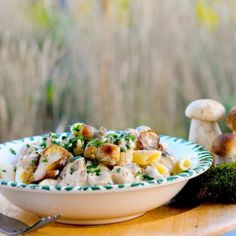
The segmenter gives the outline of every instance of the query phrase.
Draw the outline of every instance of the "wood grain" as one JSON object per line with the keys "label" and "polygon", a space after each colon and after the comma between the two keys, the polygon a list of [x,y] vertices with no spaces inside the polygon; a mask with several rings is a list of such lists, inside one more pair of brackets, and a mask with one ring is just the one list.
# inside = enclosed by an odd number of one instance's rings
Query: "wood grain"
{"label": "wood grain", "polygon": [[[56,236],[60,236],[64,235],[68,236],[77,235],[97,235],[110,236],[133,235],[137,236],[142,235],[189,235],[193,236],[198,235],[202,236],[221,235],[226,232],[228,232],[236,228],[236,205],[204,204],[191,209],[188,208],[184,209],[175,208],[166,206],[155,209],[136,219],[121,223],[97,226],[82,226],[66,225],[54,223],[36,232],[30,234],[28,235],[42,236],[47,235]],[[18,218],[27,223],[31,224],[38,219],[36,216],[23,211],[18,208],[13,206],[0,195],[0,206],[1,212]]]}

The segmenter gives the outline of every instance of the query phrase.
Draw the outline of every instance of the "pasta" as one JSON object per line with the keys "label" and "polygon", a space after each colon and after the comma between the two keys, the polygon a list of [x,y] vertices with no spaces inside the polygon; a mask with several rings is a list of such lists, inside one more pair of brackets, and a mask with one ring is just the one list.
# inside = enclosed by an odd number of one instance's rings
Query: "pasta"
{"label": "pasta", "polygon": [[[8,178],[15,181],[28,184],[33,183],[43,185],[43,184],[67,186],[92,186],[129,183],[147,181],[160,178],[164,178],[169,176],[186,170],[191,167],[191,160],[186,158],[176,161],[169,151],[167,144],[160,144],[160,137],[157,132],[146,126],[141,126],[135,129],[127,129],[123,131],[115,132],[108,131],[104,128],[97,129],[88,125],[81,123],[76,123],[71,126],[70,133],[63,135],[57,135],[53,133],[48,134],[41,138],[38,142],[26,144],[18,154],[18,161],[16,165],[14,174],[2,174],[1,178]],[[0,168],[5,165],[0,163]]]}
{"label": "pasta", "polygon": [[180,160],[176,162],[174,173],[177,173],[185,171],[191,168],[192,163],[190,159],[188,158],[181,158]]}

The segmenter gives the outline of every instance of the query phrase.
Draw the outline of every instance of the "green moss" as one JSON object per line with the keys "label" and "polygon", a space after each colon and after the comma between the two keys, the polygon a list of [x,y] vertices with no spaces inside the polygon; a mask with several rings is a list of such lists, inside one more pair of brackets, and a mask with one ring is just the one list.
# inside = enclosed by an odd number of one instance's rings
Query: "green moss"
{"label": "green moss", "polygon": [[197,204],[203,202],[229,203],[236,203],[236,163],[225,163],[215,167],[211,167],[207,172],[189,181],[180,193],[174,198],[172,202],[182,205],[188,205]]}

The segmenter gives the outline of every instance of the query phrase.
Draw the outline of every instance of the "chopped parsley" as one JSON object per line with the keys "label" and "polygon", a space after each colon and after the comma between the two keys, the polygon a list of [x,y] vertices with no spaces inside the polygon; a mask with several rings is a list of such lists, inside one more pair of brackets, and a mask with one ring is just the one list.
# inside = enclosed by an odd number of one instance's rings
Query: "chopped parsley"
{"label": "chopped parsley", "polygon": [[36,166],[36,160],[34,158],[31,162],[33,166]]}
{"label": "chopped parsley", "polygon": [[122,172],[121,171],[121,168],[117,168],[116,171],[118,173]]}
{"label": "chopped parsley", "polygon": [[99,162],[97,160],[93,160],[91,165],[87,166],[87,173],[95,173],[97,176],[101,175],[101,170],[99,166]]}
{"label": "chopped parsley", "polygon": [[100,176],[101,174],[101,169],[99,167],[95,172],[96,176]]}
{"label": "chopped parsley", "polygon": [[[75,137],[74,135],[71,135],[68,139],[64,140],[64,143],[61,143],[61,146],[68,150],[70,152],[74,153],[73,150],[73,149],[77,147],[78,143],[79,140],[82,145],[81,149],[82,148],[84,147],[84,142],[83,138],[79,135]],[[60,145],[59,142],[58,144]]]}
{"label": "chopped parsley", "polygon": [[46,148],[46,142],[43,142],[39,145],[43,148]]}
{"label": "chopped parsley", "polygon": [[59,141],[55,140],[52,140],[51,143],[54,144],[59,145]]}
{"label": "chopped parsley", "polygon": [[88,147],[93,146],[98,147],[102,145],[103,143],[104,145],[104,141],[100,139],[95,139],[93,140],[88,143]]}
{"label": "chopped parsley", "polygon": [[129,151],[131,148],[131,147],[130,143],[127,143],[126,146]]}
{"label": "chopped parsley", "polygon": [[41,161],[45,163],[49,161],[48,160],[46,156],[45,156],[43,160]]}
{"label": "chopped parsley", "polygon": [[130,139],[133,143],[136,139],[136,136],[131,134],[130,134],[126,136],[125,139],[126,141],[130,141]]}
{"label": "chopped parsley", "polygon": [[119,136],[115,133],[110,133],[106,135],[105,138],[106,138],[108,143],[113,143],[113,144],[117,142],[119,140]]}
{"label": "chopped parsley", "polygon": [[5,173],[8,172],[4,169],[0,170]]}
{"label": "chopped parsley", "polygon": [[98,160],[92,160],[92,164],[88,166],[87,165],[87,169],[92,169],[98,167],[99,163]]}
{"label": "chopped parsley", "polygon": [[83,125],[83,123],[77,123],[71,126],[71,130],[79,133]]}
{"label": "chopped parsley", "polygon": [[78,132],[80,131],[80,126],[76,126],[72,127],[72,130]]}
{"label": "chopped parsley", "polygon": [[16,165],[13,170],[15,173],[17,169]]}
{"label": "chopped parsley", "polygon": [[26,147],[29,148],[30,148],[30,144],[26,144]]}
{"label": "chopped parsley", "polygon": [[154,180],[154,178],[148,175],[143,175],[143,180],[149,181],[150,180]]}
{"label": "chopped parsley", "polygon": [[134,176],[140,178],[142,181],[144,179],[143,175],[140,171]]}
{"label": "chopped parsley", "polygon": [[125,152],[125,148],[121,147],[120,146],[120,151],[123,152]]}
{"label": "chopped parsley", "polygon": [[154,180],[154,178],[148,175],[144,174],[143,175],[140,171],[134,176],[140,178],[142,180],[147,181]]}
{"label": "chopped parsley", "polygon": [[16,151],[14,149],[10,148],[9,151],[14,155],[16,155]]}
{"label": "chopped parsley", "polygon": [[50,132],[49,137],[56,139],[57,139],[59,135],[55,133],[51,133]]}

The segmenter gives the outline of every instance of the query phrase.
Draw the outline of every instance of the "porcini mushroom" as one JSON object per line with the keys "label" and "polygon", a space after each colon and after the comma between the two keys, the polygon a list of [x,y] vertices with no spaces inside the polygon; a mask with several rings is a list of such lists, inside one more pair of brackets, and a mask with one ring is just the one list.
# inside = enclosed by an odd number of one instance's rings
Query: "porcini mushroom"
{"label": "porcini mushroom", "polygon": [[236,106],[234,106],[228,114],[226,119],[226,123],[229,128],[234,132],[232,133],[236,133]]}
{"label": "porcini mushroom", "polygon": [[108,143],[101,145],[97,150],[96,159],[102,163],[106,164],[107,165],[112,166],[116,165],[119,161],[120,157],[120,147],[116,145]]}
{"label": "porcini mushroom", "polygon": [[79,136],[79,135],[83,137],[84,139],[89,140],[95,137],[96,135],[99,131],[95,128],[91,126],[87,125],[83,123],[76,123],[72,125],[70,129],[72,134],[75,136]]}
{"label": "porcini mushroom", "polygon": [[45,178],[56,178],[60,172],[59,170],[63,168],[67,163],[71,157],[71,155],[67,150],[62,147],[58,145],[52,145],[43,150],[41,157],[40,157],[38,166],[30,180],[30,182],[37,182],[42,180]]}
{"label": "porcini mushroom", "polygon": [[188,105],[185,111],[185,115],[190,118],[192,119],[191,122],[189,134],[189,140],[193,142],[201,145],[207,149],[210,150],[212,145],[213,140],[219,135],[221,134],[221,131],[217,123],[217,121],[223,119],[225,115],[225,109],[222,104],[214,100],[210,99],[200,99],[194,101]]}
{"label": "porcini mushroom", "polygon": [[18,155],[18,161],[16,167],[15,180],[16,182],[29,184],[34,172],[35,172],[37,164],[38,164],[39,156],[39,151],[40,150],[36,149],[37,145],[37,143],[33,143],[29,145],[25,145],[20,151]]}
{"label": "porcini mushroom", "polygon": [[214,165],[216,165],[227,162],[236,162],[236,134],[229,133],[225,133],[227,134],[224,134],[217,136],[213,142],[211,151],[216,155],[214,161]]}

